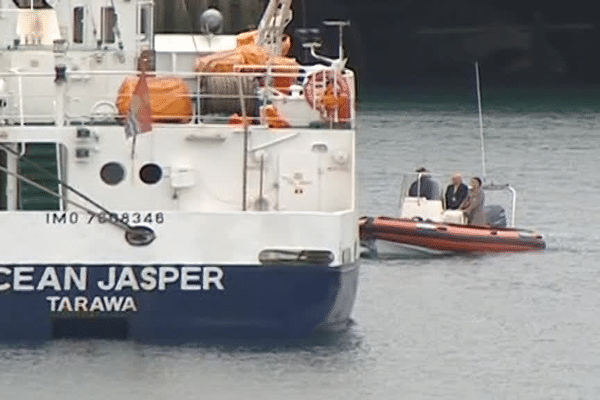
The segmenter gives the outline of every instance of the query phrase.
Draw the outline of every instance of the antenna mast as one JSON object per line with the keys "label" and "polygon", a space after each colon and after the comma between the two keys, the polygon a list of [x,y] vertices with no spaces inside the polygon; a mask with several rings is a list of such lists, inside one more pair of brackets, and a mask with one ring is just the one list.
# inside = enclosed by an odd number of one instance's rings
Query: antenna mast
{"label": "antenna mast", "polygon": [[483,178],[485,179],[487,175],[486,173],[485,152],[484,139],[483,124],[482,115],[481,94],[479,68],[478,62],[475,62],[476,82],[477,87],[478,109],[479,118],[480,136],[481,147],[482,163]]}

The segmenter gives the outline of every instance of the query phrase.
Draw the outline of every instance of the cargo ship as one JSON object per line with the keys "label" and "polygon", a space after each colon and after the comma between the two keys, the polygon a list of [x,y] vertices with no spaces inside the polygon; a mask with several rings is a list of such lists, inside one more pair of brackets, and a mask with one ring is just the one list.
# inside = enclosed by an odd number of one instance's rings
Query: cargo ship
{"label": "cargo ship", "polygon": [[[306,337],[314,333],[342,330],[349,325],[357,291],[359,248],[355,188],[355,77],[346,67],[341,42],[339,58],[319,57],[317,44],[306,45],[320,62],[306,66],[287,56],[291,44],[284,31],[291,18],[291,0],[269,0],[256,30],[234,35],[219,34],[222,17],[214,8],[203,13],[201,34],[154,35],[152,0],[82,0],[75,3],[61,0],[18,0],[1,2],[0,99],[0,222],[4,229],[0,249],[0,341],[93,337],[146,341],[255,336]],[[343,35],[344,22],[330,21]]]}

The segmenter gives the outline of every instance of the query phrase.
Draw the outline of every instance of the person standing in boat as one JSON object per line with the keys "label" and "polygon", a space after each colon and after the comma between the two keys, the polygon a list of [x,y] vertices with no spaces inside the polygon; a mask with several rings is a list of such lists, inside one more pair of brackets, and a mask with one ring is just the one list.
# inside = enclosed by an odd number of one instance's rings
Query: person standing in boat
{"label": "person standing in boat", "polygon": [[450,210],[454,210],[458,209],[463,201],[464,201],[468,194],[468,189],[467,185],[463,183],[462,177],[460,173],[457,173],[452,176],[451,180],[452,184],[448,185],[445,194],[445,208]]}
{"label": "person standing in boat", "polygon": [[484,210],[484,205],[485,197],[482,187],[482,180],[478,177],[473,177],[470,181],[470,188],[467,196],[460,206],[460,209],[464,211],[467,216],[469,224],[482,226],[485,225]]}
{"label": "person standing in boat", "polygon": [[435,200],[439,199],[440,195],[440,190],[439,185],[436,181],[431,178],[429,171],[426,168],[422,167],[415,171],[419,174],[417,180],[412,183],[409,189],[408,197],[424,197],[429,200]]}

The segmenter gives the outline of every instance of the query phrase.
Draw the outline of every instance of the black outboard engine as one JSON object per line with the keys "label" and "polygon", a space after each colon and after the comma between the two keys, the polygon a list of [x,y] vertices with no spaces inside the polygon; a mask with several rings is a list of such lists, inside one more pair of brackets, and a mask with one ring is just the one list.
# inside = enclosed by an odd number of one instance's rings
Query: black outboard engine
{"label": "black outboard engine", "polygon": [[487,225],[492,227],[501,228],[505,228],[507,225],[506,215],[503,207],[499,205],[489,205],[484,207],[485,216]]}

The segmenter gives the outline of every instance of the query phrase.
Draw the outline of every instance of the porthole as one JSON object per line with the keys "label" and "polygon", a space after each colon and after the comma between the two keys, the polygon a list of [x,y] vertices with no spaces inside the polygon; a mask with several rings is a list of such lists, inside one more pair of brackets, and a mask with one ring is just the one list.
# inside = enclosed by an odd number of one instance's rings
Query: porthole
{"label": "porthole", "polygon": [[162,177],[162,171],[161,167],[155,164],[150,163],[143,166],[140,170],[139,174],[140,178],[144,183],[149,184],[154,184],[158,182]]}
{"label": "porthole", "polygon": [[124,179],[125,175],[125,171],[122,165],[116,162],[109,162],[104,165],[101,169],[100,174],[102,181],[109,185],[116,185]]}

